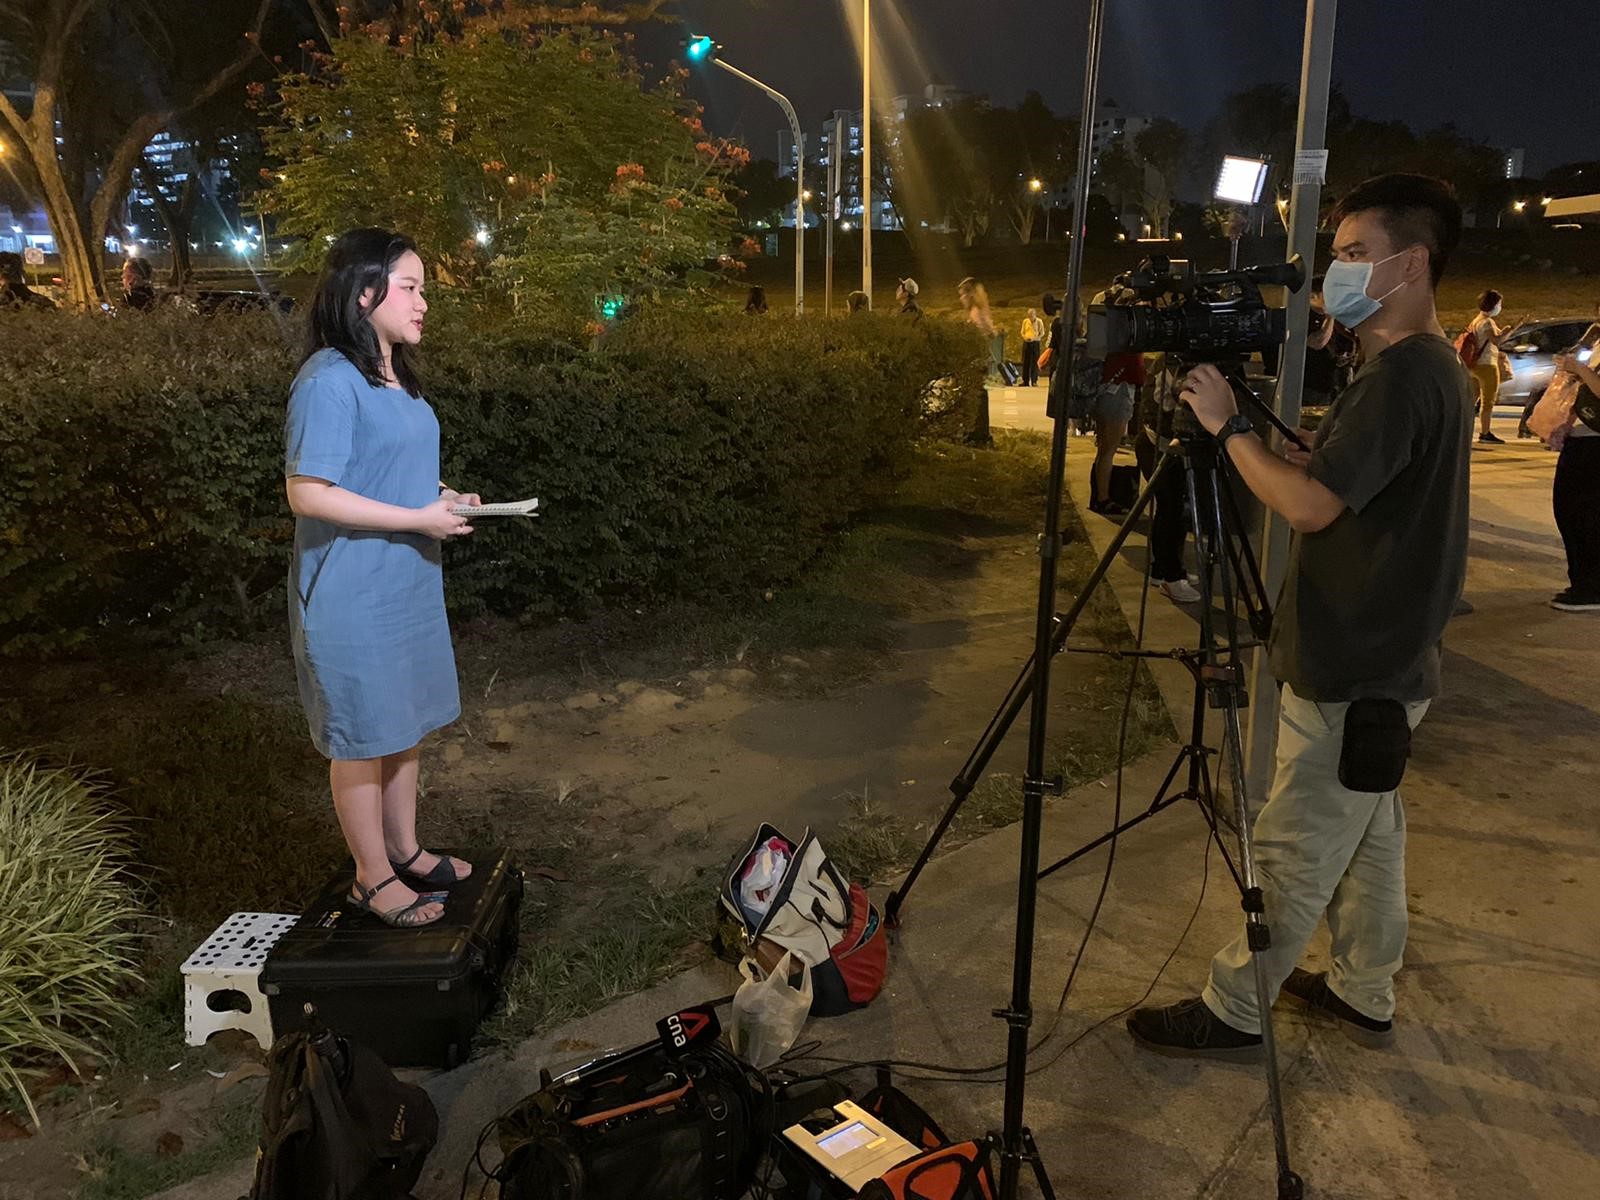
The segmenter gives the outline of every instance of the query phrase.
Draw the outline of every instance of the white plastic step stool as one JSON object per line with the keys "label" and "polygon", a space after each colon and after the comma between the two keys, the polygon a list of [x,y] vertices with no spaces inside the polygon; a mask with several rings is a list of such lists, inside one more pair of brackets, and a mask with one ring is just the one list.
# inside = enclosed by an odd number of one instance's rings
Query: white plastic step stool
{"label": "white plastic step stool", "polygon": [[185,986],[185,1036],[187,1045],[202,1046],[212,1034],[229,1029],[241,1029],[253,1035],[264,1050],[271,1047],[273,1034],[267,1001],[257,985],[263,961],[274,944],[299,918],[291,914],[240,912],[228,917],[180,966]]}

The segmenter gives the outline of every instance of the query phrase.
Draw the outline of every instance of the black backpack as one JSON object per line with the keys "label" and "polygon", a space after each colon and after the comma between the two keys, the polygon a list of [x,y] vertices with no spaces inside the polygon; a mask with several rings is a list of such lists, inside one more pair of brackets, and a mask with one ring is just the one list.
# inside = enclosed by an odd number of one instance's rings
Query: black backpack
{"label": "black backpack", "polygon": [[400,1200],[408,1195],[438,1137],[436,1108],[422,1087],[401,1083],[375,1051],[334,1035],[313,1016],[310,1029],[276,1039],[268,1058],[269,1077],[263,1101],[263,1127],[249,1200]]}

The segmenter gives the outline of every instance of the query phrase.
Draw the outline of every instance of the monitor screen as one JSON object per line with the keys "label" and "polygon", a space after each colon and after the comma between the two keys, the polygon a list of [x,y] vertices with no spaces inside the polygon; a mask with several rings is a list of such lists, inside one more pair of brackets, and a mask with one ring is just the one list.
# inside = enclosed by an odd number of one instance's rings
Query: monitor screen
{"label": "monitor screen", "polygon": [[839,1128],[818,1139],[816,1146],[830,1157],[837,1159],[873,1141],[877,1136],[873,1130],[861,1121],[856,1121]]}

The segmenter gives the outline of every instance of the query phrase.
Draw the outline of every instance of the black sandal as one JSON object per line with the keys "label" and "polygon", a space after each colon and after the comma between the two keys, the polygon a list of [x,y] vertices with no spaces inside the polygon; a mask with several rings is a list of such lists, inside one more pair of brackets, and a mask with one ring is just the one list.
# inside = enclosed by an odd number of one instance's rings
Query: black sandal
{"label": "black sandal", "polygon": [[410,866],[426,851],[419,846],[416,852],[404,862],[390,860],[390,864],[397,874],[419,882],[431,888],[447,888],[464,880],[468,876],[457,876],[452,859],[446,855],[440,855],[434,867],[425,873],[409,870]]}
{"label": "black sandal", "polygon": [[[400,882],[398,875],[393,875],[371,889],[363,886],[358,879],[353,885],[360,896],[347,896],[348,902],[376,917],[392,927],[403,928],[413,928],[428,925],[443,917],[443,906],[436,897],[420,895],[410,904],[404,907],[385,911],[374,908],[371,903],[377,893],[390,884]],[[431,917],[421,917],[420,910],[430,904],[440,905],[439,915]]]}

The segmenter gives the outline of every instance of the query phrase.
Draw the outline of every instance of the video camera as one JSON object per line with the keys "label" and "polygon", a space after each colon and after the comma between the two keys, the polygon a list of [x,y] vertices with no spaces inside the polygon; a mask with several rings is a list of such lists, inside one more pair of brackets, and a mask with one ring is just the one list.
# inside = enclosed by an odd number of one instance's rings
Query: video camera
{"label": "video camera", "polygon": [[1286,311],[1267,307],[1259,289],[1264,285],[1281,286],[1297,292],[1305,282],[1305,269],[1299,254],[1288,262],[1197,274],[1191,261],[1160,256],[1147,257],[1134,270],[1120,274],[1088,310],[1088,351],[1096,359],[1123,352],[1167,352],[1191,362],[1233,359],[1283,343],[1286,333]]}

